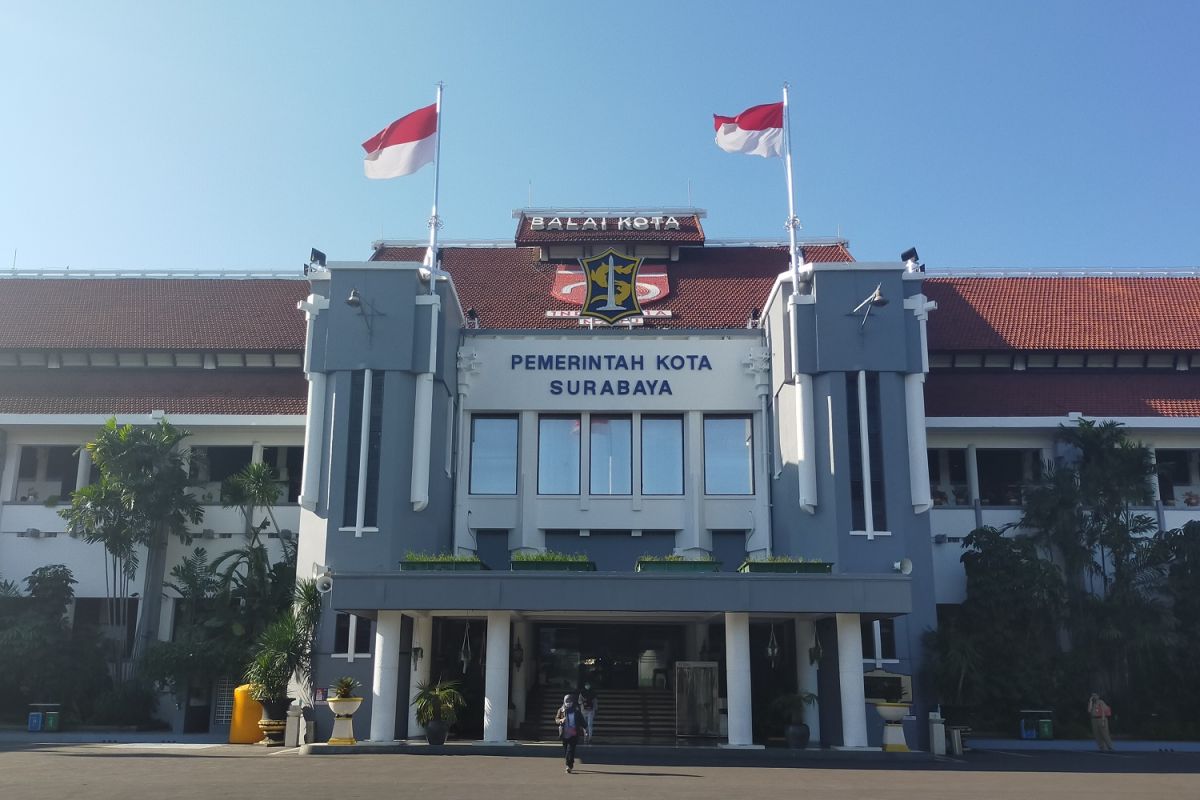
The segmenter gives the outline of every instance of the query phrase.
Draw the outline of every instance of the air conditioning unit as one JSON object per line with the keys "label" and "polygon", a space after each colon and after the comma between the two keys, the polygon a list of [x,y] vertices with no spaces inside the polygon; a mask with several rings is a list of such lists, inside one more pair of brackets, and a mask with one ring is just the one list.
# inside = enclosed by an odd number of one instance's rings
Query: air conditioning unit
{"label": "air conditioning unit", "polygon": [[201,536],[201,538],[206,539],[216,539],[216,534],[213,529],[203,529]]}
{"label": "air conditioning unit", "polygon": [[22,535],[27,538],[42,538],[42,532],[40,529],[32,528],[27,528]]}
{"label": "air conditioning unit", "polygon": [[936,544],[946,544],[948,540],[948,536],[945,534],[935,534],[932,541]]}

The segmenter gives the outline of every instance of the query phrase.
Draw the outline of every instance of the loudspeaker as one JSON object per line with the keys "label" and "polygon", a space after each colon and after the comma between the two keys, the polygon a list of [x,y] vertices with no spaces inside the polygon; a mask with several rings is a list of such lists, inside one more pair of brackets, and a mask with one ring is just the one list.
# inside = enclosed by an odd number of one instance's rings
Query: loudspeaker
{"label": "loudspeaker", "polygon": [[314,582],[319,593],[326,594],[332,590],[334,582],[332,576],[326,574],[318,577]]}

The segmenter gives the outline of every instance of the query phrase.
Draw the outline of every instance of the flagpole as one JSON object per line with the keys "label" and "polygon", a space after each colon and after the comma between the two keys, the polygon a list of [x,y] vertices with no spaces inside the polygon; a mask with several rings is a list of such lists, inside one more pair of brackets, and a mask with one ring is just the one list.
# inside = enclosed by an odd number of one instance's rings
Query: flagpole
{"label": "flagpole", "polygon": [[437,82],[436,103],[435,153],[434,166],[434,196],[431,215],[428,224],[430,229],[429,252],[429,262],[431,273],[429,288],[429,293],[433,295],[436,291],[436,281],[440,271],[438,245],[438,231],[442,224],[438,212],[440,177],[440,145],[442,130],[441,116],[444,82]]}
{"label": "flagpole", "polygon": [[793,294],[798,296],[800,283],[798,251],[796,237],[796,230],[799,226],[799,221],[795,214],[792,162],[790,140],[789,82],[783,82],[784,148],[787,192],[788,196],[788,219],[786,224],[789,234],[790,267],[793,285]]}

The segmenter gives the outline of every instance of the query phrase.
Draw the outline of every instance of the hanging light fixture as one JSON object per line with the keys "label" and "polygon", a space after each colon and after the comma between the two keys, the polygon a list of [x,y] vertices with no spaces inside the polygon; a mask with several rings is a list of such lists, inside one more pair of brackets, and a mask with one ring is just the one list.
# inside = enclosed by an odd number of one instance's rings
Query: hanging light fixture
{"label": "hanging light fixture", "polygon": [[462,673],[465,675],[472,656],[469,635],[470,624],[469,621],[465,624],[463,641],[461,646],[459,659],[462,665]]}
{"label": "hanging light fixture", "polygon": [[775,626],[772,622],[770,637],[766,649],[766,654],[772,669],[776,668],[779,655],[779,646],[776,637]]}
{"label": "hanging light fixture", "polygon": [[524,655],[524,651],[520,642],[519,638],[515,638],[511,651],[511,657],[512,663],[516,670],[520,670],[523,662]]}

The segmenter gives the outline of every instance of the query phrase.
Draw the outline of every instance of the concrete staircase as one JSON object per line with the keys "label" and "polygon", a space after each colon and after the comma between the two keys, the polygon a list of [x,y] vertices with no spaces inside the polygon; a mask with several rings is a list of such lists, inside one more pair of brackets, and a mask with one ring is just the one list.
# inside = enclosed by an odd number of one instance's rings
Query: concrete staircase
{"label": "concrete staircase", "polygon": [[[675,700],[673,691],[659,688],[627,690],[602,690],[597,692],[597,711],[593,741],[607,743],[630,743],[673,742],[675,738]],[[526,731],[538,740],[555,740],[558,736],[554,716],[562,701],[563,692],[537,692],[531,695],[528,707]]]}

